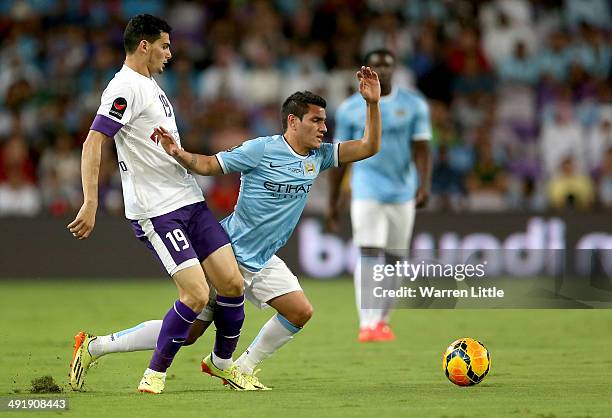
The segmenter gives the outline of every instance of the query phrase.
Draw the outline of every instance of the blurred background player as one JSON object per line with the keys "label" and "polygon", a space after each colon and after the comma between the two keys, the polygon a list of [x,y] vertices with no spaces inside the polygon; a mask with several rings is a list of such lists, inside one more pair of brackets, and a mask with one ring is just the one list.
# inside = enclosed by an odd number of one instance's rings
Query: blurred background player
{"label": "blurred background player", "polygon": [[[406,254],[411,239],[416,207],[421,208],[427,203],[431,180],[431,156],[428,142],[431,138],[431,127],[427,102],[420,94],[392,84],[396,56],[387,49],[380,49],[369,52],[365,57],[365,65],[371,66],[379,75],[382,95],[380,103],[383,127],[381,150],[376,156],[352,165],[351,188],[352,193],[351,214],[354,245],[359,246],[361,263],[356,268],[354,274],[355,291],[360,327],[358,339],[363,342],[393,340],[395,337],[388,324],[392,302],[391,297],[384,301],[384,309],[372,309],[374,296],[372,292],[361,292],[363,287],[361,273],[365,263],[389,263],[393,264],[395,258]],[[343,101],[336,114],[335,141],[340,142],[358,136],[364,129],[364,106],[358,95],[354,95]],[[335,231],[339,213],[339,202],[341,183],[346,171],[346,166],[332,172],[330,176],[330,195],[328,219],[328,227]]]}
{"label": "blurred background player", "polygon": [[[125,63],[103,92],[100,106],[83,147],[82,158],[82,177],[84,202],[75,219],[68,227],[73,236],[80,240],[88,238],[93,230],[98,203],[98,182],[102,144],[111,139],[115,141],[121,174],[126,217],[130,220],[136,236],[155,254],[177,286],[179,297],[164,317],[151,361],[138,387],[140,392],[161,393],[165,385],[166,371],[188,335],[190,326],[208,302],[209,291],[204,271],[218,291],[215,321],[217,332],[211,368],[215,375],[227,381],[236,389],[254,389],[233,366],[232,359],[244,318],[244,300],[242,279],[226,234],[205,204],[203,194],[192,175],[165,152],[163,148],[152,136],[154,126],[164,126],[180,142],[172,105],[152,76],[162,72],[171,55],[169,36],[172,28],[161,19],[145,14],[131,18],[124,31]],[[75,338],[74,352],[69,374],[69,383],[73,389],[81,389],[92,357],[87,348],[92,337],[82,331]]]}
{"label": "blurred background player", "polygon": [[[363,66],[358,73],[360,96],[366,102],[365,127],[362,139],[333,144],[323,142],[326,126],[325,99],[310,92],[298,92],[287,98],[282,107],[284,134],[255,138],[229,150],[210,156],[187,152],[175,141],[172,133],[162,128],[156,128],[155,133],[168,154],[193,173],[210,176],[238,172],[242,173],[241,191],[235,211],[220,223],[230,237],[244,280],[246,297],[258,308],[272,307],[278,311],[262,328],[254,340],[235,363],[248,381],[259,389],[268,389],[255,375],[257,366],[293,338],[311,318],[313,309],[297,278],[275,253],[288,241],[298,222],[315,179],[325,169],[370,157],[380,150],[381,118],[379,109],[380,87],[376,73]],[[95,360],[104,354],[150,349],[154,348],[155,330],[161,328],[161,321],[146,321],[130,329],[93,339],[87,348]],[[221,304],[218,299],[215,305],[210,304],[198,317],[192,328],[186,344],[191,344],[208,328]],[[209,373],[209,362],[206,358],[202,363],[202,371]]]}

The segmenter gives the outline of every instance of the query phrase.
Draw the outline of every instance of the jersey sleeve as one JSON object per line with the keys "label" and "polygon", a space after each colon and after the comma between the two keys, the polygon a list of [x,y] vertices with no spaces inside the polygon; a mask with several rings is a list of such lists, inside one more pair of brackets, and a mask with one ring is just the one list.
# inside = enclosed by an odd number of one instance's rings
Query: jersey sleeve
{"label": "jersey sleeve", "polygon": [[335,122],[334,143],[338,143],[353,139],[354,135],[353,129],[347,108],[347,103],[345,103],[338,108],[335,117]]}
{"label": "jersey sleeve", "polygon": [[139,115],[140,101],[135,93],[133,86],[125,83],[115,83],[111,82],[102,94],[101,103],[90,129],[100,132],[112,138],[120,129],[132,119],[133,115]]}
{"label": "jersey sleeve", "polygon": [[412,141],[430,140],[432,136],[432,132],[429,109],[427,102],[420,98],[417,102],[417,108],[415,114],[414,122],[412,132]]}
{"label": "jersey sleeve", "polygon": [[247,172],[256,167],[263,157],[265,150],[266,142],[259,138],[244,141],[242,144],[224,151],[217,153],[216,156],[222,169],[224,174],[235,172]]}
{"label": "jersey sleeve", "polygon": [[333,143],[335,144],[327,143],[323,143],[319,149],[321,156],[322,160],[321,162],[320,171],[323,171],[331,167],[339,167],[339,157],[338,155],[339,143]]}

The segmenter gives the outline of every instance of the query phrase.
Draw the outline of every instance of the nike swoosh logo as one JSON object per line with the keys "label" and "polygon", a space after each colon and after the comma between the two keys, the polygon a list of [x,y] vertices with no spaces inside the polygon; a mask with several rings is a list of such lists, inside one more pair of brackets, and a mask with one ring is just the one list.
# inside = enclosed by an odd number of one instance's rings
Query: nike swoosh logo
{"label": "nike swoosh logo", "polygon": [[183,339],[184,340],[180,340],[172,339],[172,342],[175,343],[182,343],[180,344],[184,343],[185,340]]}
{"label": "nike swoosh logo", "polygon": [[281,164],[277,165],[270,163],[270,168],[277,168],[284,167],[296,164],[299,164],[299,162],[293,162],[291,163],[285,164]]}
{"label": "nike swoosh logo", "polygon": [[118,110],[123,110],[127,105],[128,104],[120,105],[116,103],[113,106]]}

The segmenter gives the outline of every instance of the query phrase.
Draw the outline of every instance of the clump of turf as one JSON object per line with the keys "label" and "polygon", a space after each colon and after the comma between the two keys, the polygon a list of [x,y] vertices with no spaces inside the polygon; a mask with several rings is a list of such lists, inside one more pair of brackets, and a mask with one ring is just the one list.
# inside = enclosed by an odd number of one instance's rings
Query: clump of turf
{"label": "clump of turf", "polygon": [[55,381],[52,376],[46,375],[48,376],[43,376],[32,380],[32,386],[30,390],[31,393],[59,393],[63,391],[63,389],[57,385]]}

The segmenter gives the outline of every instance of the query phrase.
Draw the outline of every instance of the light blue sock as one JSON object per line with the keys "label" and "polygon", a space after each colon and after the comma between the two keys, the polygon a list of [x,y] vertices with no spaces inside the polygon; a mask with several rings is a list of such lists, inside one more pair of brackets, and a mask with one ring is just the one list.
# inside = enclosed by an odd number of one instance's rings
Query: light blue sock
{"label": "light blue sock", "polygon": [[243,373],[253,373],[253,370],[263,361],[291,340],[295,334],[302,329],[294,325],[279,313],[271,318],[261,329],[259,333],[244,353],[237,359],[235,363]]}

